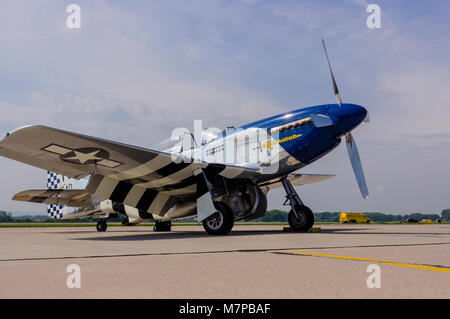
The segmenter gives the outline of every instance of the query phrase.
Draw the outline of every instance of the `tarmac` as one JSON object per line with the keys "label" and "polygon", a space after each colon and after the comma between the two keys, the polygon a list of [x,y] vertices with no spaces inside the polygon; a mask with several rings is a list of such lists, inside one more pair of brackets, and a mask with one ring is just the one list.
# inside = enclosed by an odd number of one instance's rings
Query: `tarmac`
{"label": "tarmac", "polygon": [[[105,233],[99,233],[92,227],[0,228],[0,298],[257,298],[450,298],[450,224],[383,225],[379,224],[350,225],[322,224],[320,233],[301,233],[283,232],[283,226],[236,226],[230,234],[225,236],[210,236],[199,226],[174,226],[171,232],[153,232],[151,227],[142,226],[122,227],[109,227]],[[67,278],[75,273],[66,272],[69,265],[79,265],[79,288],[68,288]]]}

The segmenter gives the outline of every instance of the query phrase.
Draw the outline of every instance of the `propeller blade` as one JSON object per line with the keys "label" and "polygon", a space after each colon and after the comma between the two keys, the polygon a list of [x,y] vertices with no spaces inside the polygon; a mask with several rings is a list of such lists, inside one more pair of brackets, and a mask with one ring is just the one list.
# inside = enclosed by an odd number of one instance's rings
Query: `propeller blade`
{"label": "propeller blade", "polygon": [[358,184],[361,194],[365,200],[368,198],[369,194],[361,162],[356,143],[351,133],[347,133],[345,136],[347,149],[351,164]]}
{"label": "propeller blade", "polygon": [[333,86],[335,96],[336,96],[338,104],[341,106],[342,105],[342,101],[340,95],[335,79],[331,66],[327,52],[325,44],[324,39],[321,39],[322,41],[323,46],[324,50],[327,60],[329,68]]}

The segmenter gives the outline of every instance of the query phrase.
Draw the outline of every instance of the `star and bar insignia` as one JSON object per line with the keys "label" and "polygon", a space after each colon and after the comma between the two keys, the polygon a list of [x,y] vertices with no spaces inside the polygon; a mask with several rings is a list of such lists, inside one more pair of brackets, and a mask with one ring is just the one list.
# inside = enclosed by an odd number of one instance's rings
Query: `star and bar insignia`
{"label": "star and bar insignia", "polygon": [[123,164],[123,163],[109,159],[110,154],[106,150],[98,148],[92,147],[88,147],[73,149],[68,148],[60,145],[55,144],[51,144],[41,149],[42,150],[59,155],[59,158],[64,161],[83,165],[94,164],[102,166],[109,168],[115,168]]}

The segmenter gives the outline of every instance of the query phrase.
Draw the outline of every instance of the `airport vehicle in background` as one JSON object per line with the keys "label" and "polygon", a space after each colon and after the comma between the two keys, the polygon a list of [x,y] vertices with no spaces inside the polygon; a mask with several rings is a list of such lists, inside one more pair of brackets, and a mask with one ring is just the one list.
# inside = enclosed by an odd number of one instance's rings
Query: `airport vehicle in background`
{"label": "airport vehicle in background", "polygon": [[365,214],[359,213],[353,213],[341,212],[340,215],[340,222],[343,223],[368,223],[372,220],[364,215]]}
{"label": "airport vehicle in background", "polygon": [[[200,142],[187,133],[188,138],[192,137],[191,148],[184,148],[183,140],[187,135],[180,136],[180,143],[169,150],[161,151],[134,146],[44,126],[27,126],[8,133],[0,142],[0,155],[43,169],[48,170],[47,189],[23,191],[13,196],[14,200],[48,204],[48,216],[57,219],[69,219],[89,216],[100,219],[97,225],[97,231],[105,231],[107,227],[106,218],[123,214],[123,225],[133,225],[148,220],[155,220],[155,230],[169,230],[171,220],[195,215],[209,234],[228,234],[237,220],[252,220],[263,216],[267,209],[267,194],[272,188],[283,187],[286,193],[285,205],[290,205],[288,220],[291,229],[298,231],[307,231],[314,224],[314,216],[310,208],[304,205],[294,187],[329,179],[335,175],[303,174],[296,171],[314,162],[334,149],[345,139],[348,153],[361,194],[365,199],[369,195],[358,151],[351,131],[368,118],[367,110],[359,105],[342,103],[323,40],[322,40],[337,104],[326,104],[297,109],[248,124],[213,134],[205,129]],[[82,187],[76,186],[75,180],[81,180]]]}

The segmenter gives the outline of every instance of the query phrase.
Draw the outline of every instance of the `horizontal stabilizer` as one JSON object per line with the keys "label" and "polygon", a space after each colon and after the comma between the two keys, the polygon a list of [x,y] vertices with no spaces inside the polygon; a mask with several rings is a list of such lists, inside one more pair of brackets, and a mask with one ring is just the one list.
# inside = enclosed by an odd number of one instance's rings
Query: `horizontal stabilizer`
{"label": "horizontal stabilizer", "polygon": [[39,203],[45,204],[62,205],[73,207],[87,207],[93,205],[96,200],[93,195],[92,195],[85,190],[73,190],[51,189],[43,189],[41,190],[28,190],[22,191],[14,195],[12,199],[14,200],[21,201]]}
{"label": "horizontal stabilizer", "polygon": [[85,209],[79,210],[64,214],[61,219],[63,220],[67,220],[86,217],[97,218],[107,218],[109,214],[105,214],[98,205],[90,209]]}

